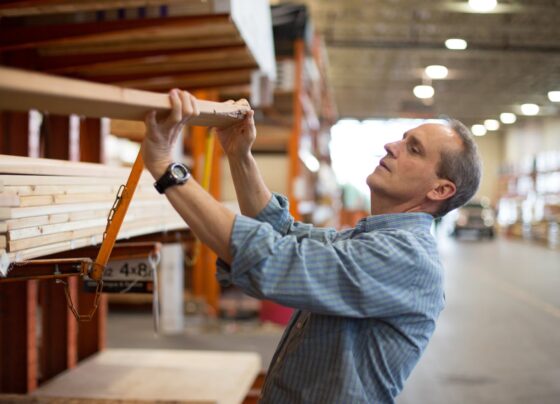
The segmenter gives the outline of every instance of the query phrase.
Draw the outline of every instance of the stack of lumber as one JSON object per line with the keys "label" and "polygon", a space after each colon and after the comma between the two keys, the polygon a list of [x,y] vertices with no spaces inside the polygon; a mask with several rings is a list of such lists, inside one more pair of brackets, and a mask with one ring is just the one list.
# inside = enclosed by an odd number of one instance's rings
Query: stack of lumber
{"label": "stack of lumber", "polygon": [[[131,169],[96,164],[0,155],[0,253],[3,265],[81,247],[99,244],[102,240],[108,217],[121,184],[125,184]],[[172,207],[166,198],[154,189],[152,176],[146,170],[142,175],[118,236],[119,239],[188,227]]]}

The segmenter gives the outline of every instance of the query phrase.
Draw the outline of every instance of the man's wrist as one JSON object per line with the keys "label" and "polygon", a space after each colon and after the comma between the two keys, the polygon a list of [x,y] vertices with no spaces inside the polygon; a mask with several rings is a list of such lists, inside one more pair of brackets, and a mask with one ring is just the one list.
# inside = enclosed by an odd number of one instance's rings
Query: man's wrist
{"label": "man's wrist", "polygon": [[153,177],[157,180],[162,176],[164,175],[167,169],[172,162],[171,160],[167,161],[159,161],[154,163],[148,164],[146,164],[146,167]]}

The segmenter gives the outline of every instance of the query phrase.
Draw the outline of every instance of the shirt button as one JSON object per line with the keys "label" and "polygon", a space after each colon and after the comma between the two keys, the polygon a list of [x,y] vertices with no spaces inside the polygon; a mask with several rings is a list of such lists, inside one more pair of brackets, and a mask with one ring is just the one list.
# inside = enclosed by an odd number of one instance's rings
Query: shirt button
{"label": "shirt button", "polygon": [[301,329],[302,327],[302,322],[297,322],[296,324],[296,328]]}

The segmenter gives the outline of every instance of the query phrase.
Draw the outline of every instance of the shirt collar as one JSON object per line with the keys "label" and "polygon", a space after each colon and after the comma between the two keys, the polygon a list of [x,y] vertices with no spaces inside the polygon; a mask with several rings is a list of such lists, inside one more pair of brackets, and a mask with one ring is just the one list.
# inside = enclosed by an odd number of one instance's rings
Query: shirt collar
{"label": "shirt collar", "polygon": [[407,213],[400,213],[382,214],[370,216],[361,219],[357,224],[355,228],[355,232],[367,232],[377,230],[382,230],[395,229],[417,231],[430,231],[434,219],[432,215],[424,212],[409,212]]}

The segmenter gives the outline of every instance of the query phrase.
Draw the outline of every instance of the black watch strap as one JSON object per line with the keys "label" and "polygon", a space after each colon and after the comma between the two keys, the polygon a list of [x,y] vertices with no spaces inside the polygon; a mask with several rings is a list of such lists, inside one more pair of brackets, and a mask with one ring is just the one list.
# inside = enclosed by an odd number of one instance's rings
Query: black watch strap
{"label": "black watch strap", "polygon": [[187,166],[181,163],[171,163],[167,168],[165,172],[154,184],[154,186],[159,193],[163,194],[167,188],[175,185],[179,185],[183,184],[187,182],[191,175],[190,170]]}

